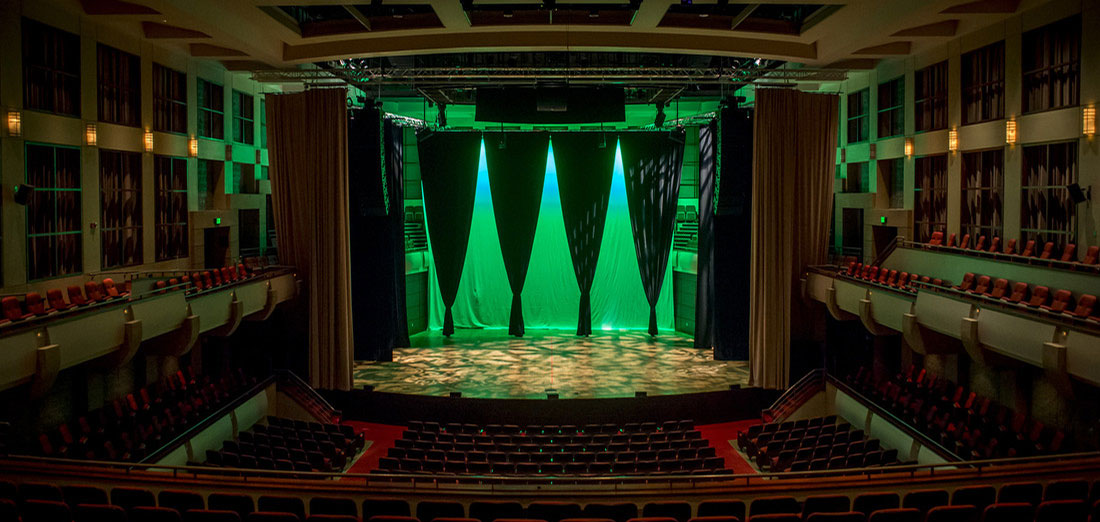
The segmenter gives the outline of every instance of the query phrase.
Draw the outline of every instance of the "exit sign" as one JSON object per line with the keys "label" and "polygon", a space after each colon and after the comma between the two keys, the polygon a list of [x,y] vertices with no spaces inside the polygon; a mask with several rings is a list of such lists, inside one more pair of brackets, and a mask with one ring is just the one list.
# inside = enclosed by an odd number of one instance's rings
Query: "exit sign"
{"label": "exit sign", "polygon": [[880,219],[880,224],[881,224],[885,225],[887,222],[887,220],[886,216],[881,216]]}

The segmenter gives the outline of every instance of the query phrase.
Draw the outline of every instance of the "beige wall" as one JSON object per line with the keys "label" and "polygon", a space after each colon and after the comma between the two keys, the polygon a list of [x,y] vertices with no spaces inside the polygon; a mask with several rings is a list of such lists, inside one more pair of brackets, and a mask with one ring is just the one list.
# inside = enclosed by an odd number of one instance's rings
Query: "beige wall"
{"label": "beige wall", "polygon": [[[31,142],[82,147],[83,272],[96,273],[101,267],[99,164],[99,149],[143,152],[143,131],[153,127],[152,71],[154,62],[187,74],[187,135],[154,132],[154,153],[143,153],[142,203],[143,207],[143,258],[147,263],[125,270],[151,270],[201,267],[204,263],[201,249],[196,249],[195,238],[201,243],[202,227],[214,226],[209,213],[198,213],[198,158],[220,161],[225,164],[225,186],[217,188],[218,216],[226,216],[222,224],[231,226],[230,256],[238,256],[237,209],[258,209],[260,214],[260,242],[266,244],[266,193],[270,193],[268,183],[260,183],[260,195],[222,196],[231,191],[233,161],[254,164],[257,176],[261,165],[267,165],[267,149],[261,151],[258,165],[256,152],[260,147],[260,101],[264,93],[277,89],[251,81],[246,73],[231,73],[216,61],[194,59],[175,47],[161,46],[143,38],[136,22],[122,26],[132,28],[131,33],[103,23],[109,17],[86,16],[79,10],[78,3],[49,0],[0,0],[0,105],[5,115],[8,109],[22,110],[23,137],[9,137],[5,127],[0,138],[0,184],[2,195],[2,274],[0,293],[16,293],[62,287],[86,280],[82,275],[39,282],[27,282],[25,207],[14,204],[12,187],[24,181],[24,146]],[[81,36],[81,119],[23,109],[21,22],[23,16]],[[140,57],[141,69],[141,128],[97,122],[97,148],[84,145],[84,124],[97,120],[96,46],[99,42]],[[154,154],[187,158],[188,196],[192,234],[190,258],[155,263],[155,185],[153,173]],[[199,139],[199,158],[189,157],[188,140],[197,136],[197,77],[224,86],[225,140]],[[254,96],[254,145],[232,142],[232,94],[235,89]]]}
{"label": "beige wall", "polygon": [[[1100,4],[1073,0],[1054,0],[1037,8],[1019,13],[1005,21],[956,38],[927,52],[903,58],[886,60],[870,71],[850,73],[848,81],[823,86],[824,90],[839,91],[844,94],[870,88],[870,141],[847,145],[847,96],[841,96],[841,125],[837,158],[839,164],[843,148],[847,162],[870,162],[871,193],[881,192],[876,174],[878,160],[903,158],[905,197],[904,202],[908,221],[899,232],[900,236],[911,230],[913,202],[915,157],[948,152],[948,130],[916,133],[914,113],[914,71],[944,60],[948,60],[948,129],[958,129],[959,151],[948,155],[948,199],[947,232],[959,233],[961,217],[961,152],[1004,147],[1005,177],[1003,192],[1004,241],[1020,238],[1022,169],[1022,147],[1031,144],[1076,140],[1079,144],[1079,183],[1084,186],[1100,185],[1100,147],[1096,139],[1082,136],[1082,107],[1100,102],[1100,35],[1090,29],[1100,25]],[[1080,106],[1022,115],[1022,87],[1021,50],[1023,33],[1079,13],[1082,19],[1080,71]],[[1017,143],[1012,146],[1005,145],[1005,119],[962,126],[961,79],[961,54],[1001,40],[1005,41],[1006,64],[1005,115],[1017,121]],[[879,140],[877,136],[878,85],[901,76],[905,77],[905,107],[904,136]],[[1100,219],[1091,203],[1098,200],[1095,190],[1089,203],[1078,205],[1077,245],[1080,256],[1088,246],[1100,244],[1097,234]],[[877,223],[890,202],[880,195],[865,214],[864,255],[871,256],[871,225]],[[904,137],[913,137],[914,156],[904,157]],[[836,245],[841,246],[840,205],[836,214]],[[871,143],[876,147],[875,159],[870,158]]]}

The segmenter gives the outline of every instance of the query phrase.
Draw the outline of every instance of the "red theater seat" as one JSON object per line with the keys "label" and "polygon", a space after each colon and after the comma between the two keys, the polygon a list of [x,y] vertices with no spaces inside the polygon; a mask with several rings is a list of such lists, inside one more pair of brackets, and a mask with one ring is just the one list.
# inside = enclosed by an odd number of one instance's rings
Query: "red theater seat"
{"label": "red theater seat", "polygon": [[366,499],[362,505],[362,516],[364,520],[377,516],[394,516],[407,517],[411,515],[410,508],[408,502],[402,499]]}
{"label": "red theater seat", "polygon": [[51,312],[46,308],[46,304],[38,292],[28,292],[25,297],[25,305],[28,312],[37,316],[43,316],[47,315]]}
{"label": "red theater seat", "polygon": [[746,508],[745,503],[740,500],[707,500],[699,503],[697,510],[697,517],[735,517],[743,520],[745,518]]}
{"label": "red theater seat", "polygon": [[942,245],[943,241],[943,231],[937,231],[932,233],[931,237],[928,243],[931,245]]}
{"label": "red theater seat", "polygon": [[923,522],[923,514],[920,510],[913,508],[897,508],[895,509],[888,509],[875,511],[867,518],[868,522]]}
{"label": "red theater seat", "polygon": [[956,234],[954,233],[950,233],[948,239],[947,246],[950,247],[956,247],[957,245],[956,238]]}
{"label": "red theater seat", "polygon": [[127,522],[127,518],[126,511],[118,506],[102,504],[81,503],[83,504],[72,504],[72,509],[73,522]]}
{"label": "red theater seat", "polygon": [[612,519],[616,522],[625,522],[630,519],[638,517],[638,511],[637,506],[633,503],[589,503],[584,506],[583,511],[586,518]]}
{"label": "red theater seat", "polygon": [[72,522],[72,515],[70,509],[67,504],[59,501],[39,500],[28,500],[22,504],[22,522]]}
{"label": "red theater seat", "polygon": [[1035,254],[1035,240],[1028,240],[1025,244],[1024,248],[1020,255],[1026,257],[1033,257]]}
{"label": "red theater seat", "polygon": [[1004,249],[1003,253],[1012,255],[1016,254],[1017,239],[1009,239]]}
{"label": "red theater seat", "polygon": [[255,511],[249,514],[244,518],[245,522],[301,522],[301,519],[296,515],[289,513],[280,513]]}
{"label": "red theater seat", "polygon": [[844,495],[817,495],[808,497],[803,501],[802,515],[804,518],[815,513],[841,513],[850,511],[850,501],[848,497]]}
{"label": "red theater seat", "polygon": [[959,243],[958,247],[962,249],[968,249],[970,244],[970,234],[966,233],[962,237]]}
{"label": "red theater seat", "polygon": [[1010,303],[1020,303],[1026,301],[1028,293],[1028,284],[1024,282],[1018,282],[1013,285],[1012,293],[1009,295],[1002,298],[1004,300]]}
{"label": "red theater seat", "polygon": [[180,513],[185,513],[189,510],[200,510],[205,509],[205,502],[201,494],[191,491],[167,489],[163,490],[158,494],[158,506],[174,509]]}
{"label": "red theater seat", "polygon": [[688,520],[688,522],[740,522],[743,520],[739,517],[725,516],[714,516],[710,517],[695,517]]}
{"label": "red theater seat", "polygon": [[975,244],[973,249],[979,251],[984,251],[986,242],[986,236],[980,235],[977,240]]}
{"label": "red theater seat", "polygon": [[926,515],[925,522],[972,522],[978,519],[980,511],[975,507],[971,505],[954,505],[950,506],[933,507]]}
{"label": "red theater seat", "polygon": [[254,511],[254,502],[250,496],[241,494],[217,493],[210,493],[207,498],[207,502],[209,510],[226,511],[231,511],[235,512],[243,518]]}
{"label": "red theater seat", "polygon": [[1038,307],[1045,306],[1049,296],[1049,289],[1044,286],[1035,286],[1031,292],[1031,296],[1027,304],[1029,307]]}
{"label": "red theater seat", "polygon": [[900,503],[900,496],[896,493],[866,493],[857,495],[853,501],[853,505],[852,510],[860,512],[869,516],[872,512],[884,509],[894,509],[899,507]]}
{"label": "red theater seat", "polygon": [[583,512],[580,505],[576,503],[564,502],[531,502],[526,509],[526,518],[546,520],[548,522],[559,522],[563,519],[577,518],[581,518]]}
{"label": "red theater seat", "polygon": [[[905,495],[902,502],[902,507],[907,508],[914,508],[926,513],[934,507],[949,505],[949,496],[946,490],[939,489],[913,490]],[[960,397],[957,397],[954,402],[957,402]],[[959,389],[961,392],[962,388],[960,385]]]}
{"label": "red theater seat", "polygon": [[982,522],[1033,522],[1035,509],[1031,504],[1025,503],[999,503],[988,506],[984,511]]}
{"label": "red theater seat", "polygon": [[72,507],[82,504],[86,504],[105,505],[110,504],[107,492],[103,489],[95,486],[85,485],[68,485],[60,487],[66,502]]}
{"label": "red theater seat", "polygon": [[89,304],[89,301],[84,296],[78,285],[71,285],[67,287],[67,292],[70,302],[75,306],[83,306]]}
{"label": "red theater seat", "polygon": [[239,514],[233,511],[219,510],[192,509],[184,513],[183,518],[184,522],[241,522],[241,518]]}
{"label": "red theater seat", "polygon": [[94,302],[98,302],[107,299],[106,295],[104,293],[100,284],[94,281],[87,281],[85,284],[85,293],[89,301]]}
{"label": "red theater seat", "polygon": [[418,501],[416,508],[416,517],[423,522],[429,520],[434,520],[438,518],[466,518],[465,510],[462,504],[457,502],[441,501]]}
{"label": "red theater seat", "polygon": [[1080,263],[1091,265],[1096,265],[1098,262],[1098,258],[1100,258],[1100,246],[1090,246],[1087,250],[1084,258]]}
{"label": "red theater seat", "polygon": [[992,241],[988,250],[991,253],[999,253],[1001,246],[1001,239],[995,236]]}
{"label": "red theater seat", "polygon": [[989,297],[996,299],[1002,299],[1007,294],[1009,283],[1007,279],[999,278],[994,281],[992,288],[986,295]]}
{"label": "red theater seat", "polygon": [[1072,306],[1072,293],[1067,290],[1059,290],[1054,293],[1053,299],[1050,305],[1041,305],[1041,308],[1050,311],[1060,313],[1064,312]]}
{"label": "red theater seat", "polygon": [[1051,259],[1053,255],[1054,242],[1046,242],[1043,247],[1043,249],[1039,256],[1040,259]]}
{"label": "red theater seat", "polygon": [[111,504],[120,506],[129,511],[137,507],[151,507],[156,506],[156,501],[153,493],[147,490],[138,488],[120,487],[115,487],[111,489]]}
{"label": "red theater seat", "polygon": [[24,312],[18,298],[13,296],[8,296],[0,300],[0,307],[2,307],[5,318],[11,321],[21,321],[29,318],[33,316],[33,314]]}
{"label": "red theater seat", "polygon": [[262,512],[279,513],[287,513],[295,515],[301,519],[305,519],[305,504],[301,499],[296,497],[276,496],[260,496],[257,502],[257,510]]}
{"label": "red theater seat", "polygon": [[771,514],[797,514],[801,512],[800,507],[797,501],[794,497],[786,496],[774,496],[770,497],[764,497],[755,499],[750,506],[750,517],[754,517],[758,515]]}
{"label": "red theater seat", "polygon": [[1096,302],[1096,297],[1089,294],[1085,294],[1079,299],[1076,307],[1071,314],[1082,319],[1086,319],[1091,315],[1094,310]]}
{"label": "red theater seat", "polygon": [[967,291],[971,290],[974,286],[976,277],[974,273],[968,272],[964,274],[963,279],[959,285],[955,286],[955,289],[961,291]]}
{"label": "red theater seat", "polygon": [[762,514],[760,515],[751,515],[747,522],[803,522],[800,516],[796,514]]}
{"label": "red theater seat", "polygon": [[987,294],[991,287],[991,277],[984,275],[978,277],[976,285],[970,291],[975,294],[982,295]]}
{"label": "red theater seat", "polygon": [[111,278],[104,278],[102,282],[106,295],[110,298],[116,298],[121,297],[129,293],[123,289],[119,289]]}
{"label": "red theater seat", "polygon": [[1075,256],[1076,252],[1075,253],[1076,244],[1070,243],[1065,246],[1063,253],[1060,258],[1060,261],[1067,262],[1076,262]]}
{"label": "red theater seat", "polygon": [[47,291],[47,298],[50,308],[59,311],[65,311],[75,306],[66,302],[61,290],[57,289],[51,289]]}
{"label": "red theater seat", "polygon": [[174,509],[163,507],[152,507],[140,506],[129,510],[128,514],[129,522],[182,522],[180,514]]}
{"label": "red theater seat", "polygon": [[691,504],[681,501],[663,501],[647,503],[643,508],[643,518],[670,518],[680,522],[687,522],[691,517]]}

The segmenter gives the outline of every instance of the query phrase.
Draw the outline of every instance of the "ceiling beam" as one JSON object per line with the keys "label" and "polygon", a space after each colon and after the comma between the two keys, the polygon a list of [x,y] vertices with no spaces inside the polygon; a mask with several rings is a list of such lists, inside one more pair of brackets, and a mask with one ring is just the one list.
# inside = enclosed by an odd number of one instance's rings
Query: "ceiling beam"
{"label": "ceiling beam", "polygon": [[740,24],[746,20],[761,4],[748,4],[735,16],[733,18],[731,22],[731,30],[736,30]]}
{"label": "ceiling beam", "polygon": [[636,28],[656,28],[665,15],[670,5],[669,0],[642,0],[636,12],[631,25]]}
{"label": "ceiling beam", "polygon": [[460,1],[454,0],[430,0],[430,5],[445,28],[450,30],[459,29],[465,29],[471,27],[470,21]]}
{"label": "ceiling beam", "polygon": [[370,31],[372,30],[369,17],[359,9],[359,7],[355,5],[345,4],[343,7],[351,16],[363,26],[365,30]]}

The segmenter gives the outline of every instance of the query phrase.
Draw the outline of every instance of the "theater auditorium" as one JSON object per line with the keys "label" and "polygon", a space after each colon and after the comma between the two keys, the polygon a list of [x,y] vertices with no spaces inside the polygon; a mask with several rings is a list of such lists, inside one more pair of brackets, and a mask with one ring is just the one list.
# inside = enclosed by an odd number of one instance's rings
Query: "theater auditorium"
{"label": "theater auditorium", "polygon": [[0,522],[1100,522],[1100,216],[1092,204],[1100,177],[1096,110],[1100,91],[1100,2],[1089,0],[767,0],[747,3],[708,0],[0,0]]}

